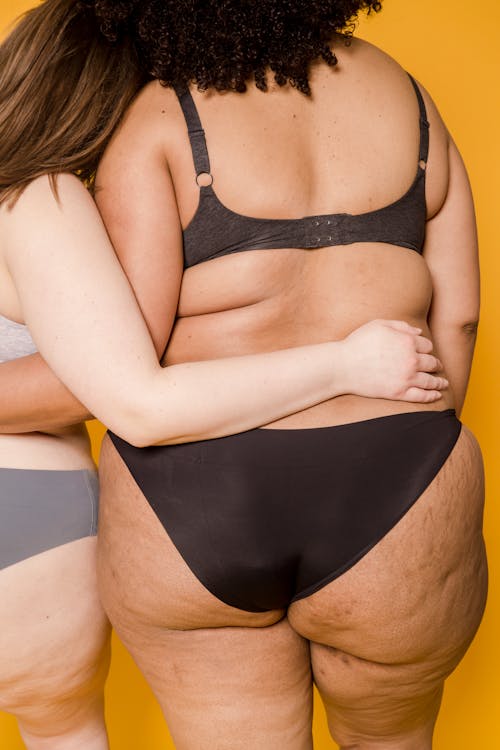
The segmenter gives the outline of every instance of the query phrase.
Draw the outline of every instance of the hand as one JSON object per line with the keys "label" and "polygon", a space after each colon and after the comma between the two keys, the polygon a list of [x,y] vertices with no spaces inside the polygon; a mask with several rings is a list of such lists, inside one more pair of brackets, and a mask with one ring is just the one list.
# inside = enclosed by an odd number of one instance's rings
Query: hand
{"label": "hand", "polygon": [[449,384],[445,378],[433,374],[442,370],[442,364],[432,353],[433,346],[430,340],[421,335],[422,330],[411,326],[404,321],[375,320],[358,328],[341,342],[344,348],[347,371],[345,392],[367,397],[425,403],[431,403],[441,398],[441,391],[447,388]]}

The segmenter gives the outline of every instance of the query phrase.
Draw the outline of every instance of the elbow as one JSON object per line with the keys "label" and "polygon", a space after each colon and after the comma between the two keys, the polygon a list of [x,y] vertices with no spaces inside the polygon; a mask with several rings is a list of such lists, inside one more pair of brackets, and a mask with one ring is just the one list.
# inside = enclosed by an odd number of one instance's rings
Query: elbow
{"label": "elbow", "polygon": [[157,435],[149,429],[145,419],[142,417],[134,419],[124,418],[115,423],[112,429],[118,436],[131,445],[136,448],[144,448],[153,445],[158,439]]}
{"label": "elbow", "polygon": [[473,319],[461,324],[461,329],[463,333],[472,338],[475,338],[477,335],[479,324],[479,319]]}
{"label": "elbow", "polygon": [[165,416],[162,421],[160,414],[151,414],[128,409],[117,419],[116,412],[113,416],[113,422],[109,421],[110,429],[132,446],[138,448],[144,448],[161,444],[173,444],[179,442],[183,442],[180,430],[175,429],[174,420],[170,420]]}
{"label": "elbow", "polygon": [[141,388],[132,395],[129,390],[117,396],[108,415],[108,421],[100,419],[116,434],[131,445],[137,448],[143,448],[160,444],[172,444],[186,441],[186,432],[190,433],[191,421],[179,404],[184,399],[178,398],[174,404],[170,398],[167,403],[158,403],[157,392],[152,388]]}
{"label": "elbow", "polygon": [[157,429],[153,431],[137,431],[132,435],[129,441],[134,447],[141,448],[156,446],[176,445],[203,439],[203,436],[189,436],[185,431],[168,429],[166,424],[162,430]]}
{"label": "elbow", "polygon": [[474,314],[469,315],[458,315],[451,317],[432,317],[429,322],[430,331],[434,333],[442,331],[444,333],[455,336],[458,335],[463,338],[469,338],[474,339],[477,335],[479,324],[479,317]]}
{"label": "elbow", "polygon": [[168,435],[168,431],[166,429],[160,436],[157,430],[152,430],[144,429],[144,426],[129,431],[128,437],[124,438],[133,446],[137,448],[145,448],[159,445],[172,444],[177,442],[176,437]]}
{"label": "elbow", "polygon": [[142,419],[140,423],[130,424],[125,426],[120,431],[116,430],[116,434],[131,445],[137,448],[143,448],[162,445],[175,445],[202,439],[204,436],[187,434],[185,430],[173,429],[166,424],[160,429],[158,424],[154,425],[149,425]]}
{"label": "elbow", "polygon": [[134,405],[127,400],[125,400],[120,403],[115,402],[111,412],[107,414],[99,414],[98,416],[103,423],[114,433],[123,440],[135,447],[140,448],[146,447],[155,442],[155,436],[149,419],[146,410],[142,410],[138,404]]}
{"label": "elbow", "polygon": [[127,430],[123,431],[120,431],[119,436],[125,441],[131,445],[136,448],[145,448],[150,446],[151,442],[142,434],[138,432],[131,430],[132,431]]}

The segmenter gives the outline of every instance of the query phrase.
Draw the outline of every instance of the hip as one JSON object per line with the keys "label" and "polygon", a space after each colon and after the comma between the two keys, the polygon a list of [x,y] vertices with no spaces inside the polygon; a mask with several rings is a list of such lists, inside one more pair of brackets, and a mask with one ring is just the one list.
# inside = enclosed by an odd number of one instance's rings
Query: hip
{"label": "hip", "polygon": [[303,429],[320,428],[355,423],[382,417],[405,413],[428,412],[439,412],[454,408],[454,400],[451,392],[444,392],[441,399],[431,404],[397,401],[369,398],[353,395],[343,395],[317,405],[303,411],[265,425],[263,429]]}
{"label": "hip", "polygon": [[89,435],[84,425],[80,425],[57,434],[51,434],[38,432],[0,435],[0,467],[16,469],[50,470],[59,471],[84,470],[95,470],[95,465],[91,455]]}

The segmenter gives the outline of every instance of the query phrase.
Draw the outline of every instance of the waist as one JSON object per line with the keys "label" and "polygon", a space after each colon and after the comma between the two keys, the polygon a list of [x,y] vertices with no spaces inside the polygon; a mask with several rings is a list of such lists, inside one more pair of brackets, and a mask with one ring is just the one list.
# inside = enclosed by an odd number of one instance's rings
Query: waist
{"label": "waist", "polygon": [[360,422],[371,419],[405,413],[413,413],[434,411],[438,412],[454,408],[452,392],[445,392],[441,399],[432,404],[414,403],[368,398],[352,395],[344,395],[322,403],[303,411],[262,426],[263,429],[307,429],[328,427]]}
{"label": "waist", "polygon": [[345,466],[355,457],[361,467],[368,461],[382,462],[389,466],[404,442],[406,446],[403,452],[405,460],[421,455],[424,450],[432,451],[444,442],[453,445],[460,434],[461,424],[452,408],[439,411],[406,412],[320,428],[286,429],[266,429],[256,428],[239,434],[175,445],[135,448],[110,432],[109,436],[117,451],[136,480],[163,482],[178,476],[176,466],[186,465],[190,481],[195,481],[193,472],[196,466],[223,466],[225,480],[231,482],[231,467],[248,467],[251,478],[255,469],[288,470],[298,466],[330,470],[332,466]]}
{"label": "waist", "polygon": [[[439,400],[430,404],[416,403],[369,398],[350,394],[342,395],[311,407],[302,411],[261,426],[265,428],[294,429],[332,426],[405,412],[440,411],[455,407],[454,396],[450,389],[444,392]],[[300,346],[332,340],[337,337],[322,335],[320,341],[311,340],[311,336],[291,336],[286,342],[265,340],[263,336],[250,337],[245,335],[238,336],[236,331],[231,331],[234,335],[221,336],[221,332],[215,329],[208,331],[203,326],[203,331],[190,328],[189,344],[186,343],[187,336],[178,337],[175,329],[164,359],[164,364],[170,365],[190,361],[218,359],[226,357],[255,354],[288,347]],[[426,336],[431,337],[426,325],[420,318],[407,320],[412,324],[422,328]],[[344,336],[351,331],[343,331]]]}
{"label": "waist", "polygon": [[85,425],[79,425],[52,434],[37,432],[0,435],[0,468],[47,470],[78,470],[87,469],[91,470],[95,468],[90,449],[90,440]]}

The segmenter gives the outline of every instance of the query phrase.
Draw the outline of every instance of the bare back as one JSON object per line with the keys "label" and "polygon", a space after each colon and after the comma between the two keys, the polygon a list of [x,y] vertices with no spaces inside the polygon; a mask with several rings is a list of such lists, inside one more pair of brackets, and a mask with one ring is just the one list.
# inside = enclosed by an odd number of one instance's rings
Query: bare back
{"label": "bare back", "polygon": [[[331,213],[360,214],[386,206],[403,196],[414,180],[419,160],[419,114],[417,98],[406,73],[390,58],[366,43],[355,41],[351,47],[340,46],[338,71],[320,63],[312,70],[310,99],[292,88],[273,86],[264,94],[251,85],[245,94],[192,91],[206,135],[214,190],[222,204],[236,213],[254,217],[280,219]],[[341,338],[373,318],[403,319],[429,332],[427,321],[433,293],[433,281],[424,255],[402,247],[372,242],[315,249],[268,249],[237,253],[188,268],[182,278],[177,315],[164,361],[169,364],[261,352]],[[183,230],[196,212],[199,195],[185,121],[174,92],[153,83],[138,99],[113,148],[126,147],[137,118],[146,115],[163,144]],[[167,341],[172,323],[163,296],[175,293],[172,268],[167,262],[159,270],[154,262],[136,272],[132,255],[124,263],[156,341]],[[273,424],[290,427],[334,424],[423,407],[345,395]],[[425,96],[431,133],[426,190],[428,219],[439,213],[448,189],[448,136],[430,100]],[[432,408],[441,409],[454,405],[450,392]],[[180,250],[172,250],[178,272]]]}

